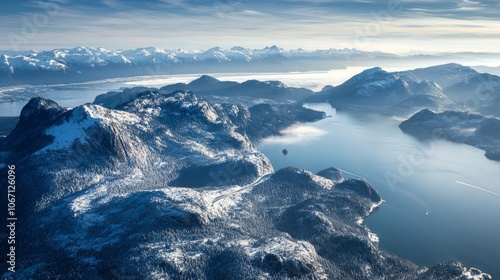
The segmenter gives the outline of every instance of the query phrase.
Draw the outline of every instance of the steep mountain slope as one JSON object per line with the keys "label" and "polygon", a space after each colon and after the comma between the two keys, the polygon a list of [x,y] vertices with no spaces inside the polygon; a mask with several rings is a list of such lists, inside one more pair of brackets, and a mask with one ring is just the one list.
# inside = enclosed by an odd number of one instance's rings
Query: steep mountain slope
{"label": "steep mountain slope", "polygon": [[[19,163],[25,175],[19,180],[26,185],[41,185],[33,191],[42,195],[25,200],[31,207],[39,210],[49,206],[55,200],[93,186],[97,183],[120,182],[126,186],[128,181],[143,178],[143,182],[135,189],[149,189],[175,182],[179,187],[190,181],[191,187],[200,186],[220,186],[248,182],[273,169],[266,158],[257,151],[247,137],[237,132],[237,128],[228,117],[223,107],[211,105],[188,92],[177,92],[166,95],[150,93],[143,95],[124,105],[121,110],[110,110],[100,106],[88,104],[70,110],[62,108],[52,101],[39,98],[31,100],[23,110],[18,125],[2,144],[2,162]],[[236,164],[244,169],[233,176],[218,176]],[[195,184],[190,172],[195,171],[200,176]],[[83,176],[78,170],[88,170],[87,176]]]}
{"label": "steep mountain slope", "polygon": [[426,68],[390,73],[378,68],[368,69],[353,77],[344,83],[335,87],[329,86],[324,88],[321,93],[306,100],[313,101],[329,101],[336,109],[351,111],[377,113],[392,115],[406,115],[415,113],[422,109],[429,109],[437,111],[452,110],[464,110],[485,115],[499,117],[500,113],[497,109],[500,104],[500,77],[485,73],[479,73],[471,68],[457,64],[446,64]]}
{"label": "steep mountain slope", "polygon": [[461,107],[461,109],[480,114],[499,117],[500,113],[498,109],[500,105],[500,77],[486,73],[479,73],[471,68],[457,64],[448,64],[406,71],[405,73],[410,73],[421,80],[426,80],[435,82],[441,87],[448,98]]}
{"label": "steep mountain slope", "polygon": [[471,145],[486,151],[485,157],[494,160],[500,160],[500,120],[496,118],[487,118],[479,115],[455,111],[446,111],[441,113],[437,113],[427,109],[419,112],[400,124],[401,130],[420,139],[446,139],[455,142]]}
{"label": "steep mountain slope", "polygon": [[500,117],[500,110],[498,109],[500,106],[500,77],[485,73],[478,74],[470,78],[461,81],[445,89],[447,96],[458,104],[460,104],[468,110],[472,112],[488,116]]}
{"label": "steep mountain slope", "polygon": [[425,81],[420,81],[410,73],[389,73],[377,67],[363,71],[337,87],[327,87],[322,94],[326,96],[329,103],[338,110],[345,110],[361,112],[372,112],[393,115],[404,115],[409,114],[424,108],[432,108],[438,110],[449,107],[453,107],[453,103],[444,94],[441,89],[436,83]]}
{"label": "steep mountain slope", "polygon": [[453,85],[463,81],[477,76],[478,72],[469,67],[454,63],[449,63],[451,64],[447,64],[415,69],[410,71],[398,72],[401,73],[410,74],[422,81],[424,80],[436,82],[441,88],[447,88]]}

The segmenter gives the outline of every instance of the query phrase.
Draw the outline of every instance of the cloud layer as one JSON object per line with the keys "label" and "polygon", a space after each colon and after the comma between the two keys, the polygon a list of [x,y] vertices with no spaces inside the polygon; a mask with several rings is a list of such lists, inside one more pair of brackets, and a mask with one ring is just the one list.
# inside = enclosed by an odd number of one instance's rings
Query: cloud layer
{"label": "cloud layer", "polygon": [[255,48],[276,44],[287,49],[298,48],[312,49],[337,48],[357,48],[365,50],[380,50],[396,52],[405,52],[414,50],[433,51],[495,51],[500,42],[497,35],[500,22],[499,2],[464,0],[454,1],[364,0],[346,1],[308,0],[304,1],[292,0],[271,2],[259,0],[246,1],[242,0],[187,1],[183,0],[148,0],[144,1],[118,0],[85,1],[81,0],[39,0],[25,1],[5,0],[0,13],[0,37],[0,49],[9,50],[24,49],[46,49],[81,45],[114,48],[132,48],[152,45],[164,48],[206,49],[215,45],[228,48],[237,45]]}

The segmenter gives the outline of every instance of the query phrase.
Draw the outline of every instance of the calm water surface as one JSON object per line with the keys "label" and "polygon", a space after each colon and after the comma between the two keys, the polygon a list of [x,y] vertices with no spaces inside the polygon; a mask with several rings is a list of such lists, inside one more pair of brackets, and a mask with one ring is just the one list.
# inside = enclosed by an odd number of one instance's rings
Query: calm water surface
{"label": "calm water surface", "polygon": [[[421,265],[429,265],[444,261],[459,260],[467,265],[479,268],[493,275],[494,279],[500,277],[500,176],[500,163],[486,159],[483,151],[469,146],[445,141],[422,143],[401,132],[398,127],[400,120],[379,118],[355,117],[342,113],[337,113],[327,104],[308,104],[307,107],[327,112],[331,117],[314,123],[297,126],[284,131],[284,136],[267,138],[257,147],[268,156],[276,169],[288,166],[296,166],[316,172],[333,165],[343,170],[346,177],[362,177],[369,181],[380,193],[386,202],[365,220],[365,224],[380,237],[380,248],[409,259]],[[285,157],[281,152],[285,147],[289,152]]]}

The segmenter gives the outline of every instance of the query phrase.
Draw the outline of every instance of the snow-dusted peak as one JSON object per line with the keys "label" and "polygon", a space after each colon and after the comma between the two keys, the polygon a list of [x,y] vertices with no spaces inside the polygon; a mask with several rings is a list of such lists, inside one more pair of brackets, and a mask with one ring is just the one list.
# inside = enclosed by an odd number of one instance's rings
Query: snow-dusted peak
{"label": "snow-dusted peak", "polygon": [[44,134],[52,136],[52,143],[39,151],[38,154],[49,151],[67,149],[76,143],[83,144],[94,136],[89,136],[88,131],[91,127],[101,131],[124,131],[129,125],[137,124],[141,121],[138,116],[127,112],[111,110],[98,105],[90,104],[86,104],[77,107],[69,111],[64,118],[60,119],[57,123],[45,130]]}
{"label": "snow-dusted peak", "polygon": [[14,70],[12,66],[10,65],[9,60],[10,56],[6,55],[1,55],[0,58],[0,71],[8,72],[12,74]]}
{"label": "snow-dusted peak", "polygon": [[185,91],[177,91],[168,96],[173,96],[173,98],[169,98],[167,99],[170,103],[177,104],[181,103],[184,104],[188,103],[192,106],[207,103],[205,102],[200,100],[193,92],[187,90]]}
{"label": "snow-dusted peak", "polygon": [[123,111],[111,110],[95,104],[86,104],[81,106],[74,108],[73,111],[73,116],[83,119],[91,118],[92,119],[98,120],[102,123],[108,124],[112,123],[127,124],[135,124],[140,122],[140,118],[136,115]]}
{"label": "snow-dusted peak", "polygon": [[351,110],[369,112],[374,112],[392,115],[405,115],[412,114],[424,108],[430,108],[438,110],[455,108],[456,104],[446,95],[440,83],[434,80],[433,77],[439,77],[438,81],[448,80],[450,76],[442,75],[435,73],[438,76],[428,74],[435,70],[429,70],[425,69],[397,72],[389,72],[385,71],[379,67],[375,67],[364,71],[356,75],[341,85],[331,88],[324,89],[329,95],[329,100],[331,104],[338,109],[343,110]]}
{"label": "snow-dusted peak", "polygon": [[91,55],[92,53],[91,49],[86,47],[79,46],[69,50],[61,50],[66,53],[79,54],[86,54]]}
{"label": "snow-dusted peak", "polygon": [[465,81],[474,77],[478,76],[478,72],[469,67],[453,63],[448,64],[440,65],[430,67],[417,69],[408,71],[406,71],[421,80],[435,81],[438,84],[444,89],[452,85]]}
{"label": "snow-dusted peak", "polygon": [[362,76],[366,77],[370,77],[387,74],[387,72],[380,67],[376,67],[368,69],[367,69],[361,72],[359,75]]}
{"label": "snow-dusted peak", "polygon": [[390,88],[395,86],[397,87],[406,88],[405,82],[398,79],[398,77],[393,74],[389,73],[385,71],[379,67],[368,69],[355,76],[346,82],[346,84],[351,84],[354,88],[354,94],[362,96],[372,96],[380,94],[381,92],[385,92],[390,91]]}
{"label": "snow-dusted peak", "polygon": [[394,82],[398,79],[398,76],[391,73],[385,72],[382,68],[378,67],[367,69],[354,76],[339,87],[346,86],[367,88],[373,86],[385,86]]}
{"label": "snow-dusted peak", "polygon": [[1,63],[6,65],[9,66],[10,66],[9,63],[8,58],[9,60],[10,56],[4,54],[0,56],[0,61]]}
{"label": "snow-dusted peak", "polygon": [[246,52],[250,51],[250,49],[239,46],[235,46],[233,47],[229,50],[241,52]]}
{"label": "snow-dusted peak", "polygon": [[172,119],[172,125],[179,125],[191,120],[203,121],[212,124],[216,124],[220,123],[220,116],[214,107],[206,101],[199,98],[193,93],[190,91],[178,91],[166,94],[162,94],[149,92],[133,100],[124,106],[124,109],[135,113],[141,113],[148,112],[147,117],[159,116],[160,114],[168,119]]}
{"label": "snow-dusted peak", "polygon": [[280,81],[267,81],[263,82],[273,87],[280,88],[287,88],[288,86],[282,82]]}
{"label": "snow-dusted peak", "polygon": [[478,72],[471,68],[460,64],[454,63],[447,63],[449,64],[437,65],[439,66],[428,67],[427,70],[434,70],[442,72],[455,73],[459,72],[469,74],[477,74]]}
{"label": "snow-dusted peak", "polygon": [[[51,144],[38,151],[36,154],[42,154],[50,151],[66,149],[77,143],[84,144],[88,138],[85,131],[91,127],[96,127],[100,124],[97,119],[90,118],[86,118],[82,119],[75,117],[64,121],[60,124],[49,128],[45,131],[45,135],[52,136],[53,139]],[[75,114],[79,115],[83,112],[74,111]]]}
{"label": "snow-dusted peak", "polygon": [[284,49],[280,48],[275,45],[270,46],[272,47],[266,47],[262,50],[269,52],[268,53],[278,54],[276,53],[283,53],[284,51]]}
{"label": "snow-dusted peak", "polygon": [[219,52],[223,52],[224,50],[220,47],[217,46],[215,47],[210,48],[205,52],[210,53]]}
{"label": "snow-dusted peak", "polygon": [[23,108],[20,115],[20,120],[28,120],[38,118],[38,119],[43,118],[44,115],[50,115],[62,110],[64,109],[57,104],[57,103],[51,100],[42,98],[38,97],[30,100]]}

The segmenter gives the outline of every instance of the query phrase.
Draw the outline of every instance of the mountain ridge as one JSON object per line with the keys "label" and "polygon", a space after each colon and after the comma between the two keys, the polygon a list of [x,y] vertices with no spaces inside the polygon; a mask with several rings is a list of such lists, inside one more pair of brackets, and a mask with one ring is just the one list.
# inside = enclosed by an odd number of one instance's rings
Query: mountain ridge
{"label": "mountain ridge", "polygon": [[27,51],[16,53],[6,52],[0,56],[0,86],[8,86],[24,84],[50,84],[66,82],[82,82],[99,79],[150,75],[194,73],[193,68],[198,73],[229,72],[270,72],[320,70],[329,70],[334,68],[345,67],[345,60],[352,55],[370,56],[370,53],[347,49],[338,50],[336,49],[309,51],[299,50],[286,51],[275,46],[261,49],[238,48],[224,49],[216,47],[203,51],[165,50],[151,47],[132,50],[109,50],[102,48],[78,47],[71,49],[56,49],[48,51]]}
{"label": "mountain ridge", "polygon": [[500,127],[500,120],[497,118],[488,118],[481,115],[458,111],[453,111],[435,112],[428,109],[424,109],[401,123],[399,127],[402,131],[422,140],[429,140],[444,139],[458,143],[462,143],[470,145],[485,151],[485,156],[489,159],[499,161],[500,159]]}
{"label": "mountain ridge", "polygon": [[317,95],[305,101],[326,101],[339,110],[376,113],[387,115],[407,116],[415,113],[423,109],[431,109],[436,111],[455,110],[469,110],[470,112],[483,114],[489,116],[499,116],[496,108],[500,99],[499,91],[500,87],[500,77],[485,73],[480,73],[469,67],[454,63],[397,72],[388,72],[379,67],[371,68],[363,71],[338,86],[327,86]]}

